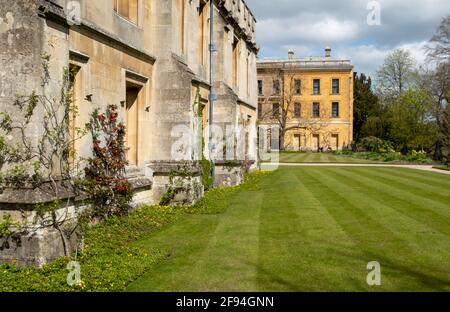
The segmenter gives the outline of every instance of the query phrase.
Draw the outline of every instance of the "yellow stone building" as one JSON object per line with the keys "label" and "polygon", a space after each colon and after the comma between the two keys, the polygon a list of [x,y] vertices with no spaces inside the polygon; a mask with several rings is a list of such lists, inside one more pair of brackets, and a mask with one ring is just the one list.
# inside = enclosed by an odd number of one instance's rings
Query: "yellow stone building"
{"label": "yellow stone building", "polygon": [[287,59],[269,59],[257,61],[258,81],[258,112],[260,133],[267,133],[268,142],[266,148],[300,151],[338,150],[351,143],[353,139],[353,66],[349,60],[341,60],[331,57],[331,48],[326,48],[324,57],[313,57],[302,59],[294,58],[294,50],[289,50]]}

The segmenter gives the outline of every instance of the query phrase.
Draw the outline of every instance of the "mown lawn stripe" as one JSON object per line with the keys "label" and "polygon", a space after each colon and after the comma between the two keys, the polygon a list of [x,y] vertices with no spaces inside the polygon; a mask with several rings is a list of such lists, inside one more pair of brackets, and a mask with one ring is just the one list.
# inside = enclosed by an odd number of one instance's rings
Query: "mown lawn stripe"
{"label": "mown lawn stripe", "polygon": [[[430,257],[421,252],[420,248],[413,243],[395,227],[393,218],[400,222],[402,216],[386,206],[376,213],[372,208],[377,207],[377,201],[372,198],[369,203],[372,210],[365,212],[364,204],[364,196],[357,196],[353,186],[341,187],[335,171],[345,171],[341,168],[326,168],[330,170],[321,170],[316,168],[305,172],[327,186],[330,192],[339,195],[338,197],[327,194],[322,195],[321,199],[333,198],[338,203],[342,203],[341,207],[337,210],[330,202],[327,206],[346,231],[355,237],[361,250],[368,256],[384,264],[386,269],[384,274],[385,278],[382,289],[398,290],[419,287],[421,283],[425,283],[434,290],[446,290],[450,279],[442,279],[442,275],[449,276],[450,271],[447,262],[443,262],[439,254]],[[444,235],[440,237],[432,236],[432,238],[441,242],[440,247],[448,249],[449,245]],[[407,283],[401,275],[405,273],[420,272],[420,277],[411,277]],[[354,217],[359,221],[355,223],[351,221],[351,216],[341,213],[350,207]],[[355,174],[351,185],[358,185],[359,177]],[[361,223],[360,215],[366,215],[367,222]],[[346,194],[352,192],[348,199],[341,194]],[[351,177],[347,177],[347,181],[352,181]],[[411,286],[412,281],[415,285]]]}
{"label": "mown lawn stripe", "polygon": [[[360,184],[366,189],[370,189],[379,193],[379,196],[393,208],[407,216],[413,218],[419,222],[425,223],[436,231],[438,231],[448,236],[450,235],[450,228],[448,220],[449,209],[444,207],[438,213],[436,210],[437,206],[429,207],[428,203],[433,200],[428,198],[419,196],[410,192],[392,186],[383,179],[376,176],[369,177],[375,168],[357,168],[356,171],[350,170],[338,172],[344,178],[352,178],[353,173],[358,171]],[[404,170],[394,168],[391,170]],[[435,204],[440,205],[440,203]]]}
{"label": "mown lawn stripe", "polygon": [[[383,195],[374,190],[360,185],[356,171],[347,172],[345,179],[342,174],[343,168],[329,168],[330,174],[334,177],[337,187],[343,191],[350,189],[353,191],[352,197],[359,202],[360,207],[365,207],[376,218],[380,220],[392,231],[410,247],[404,251],[406,259],[400,260],[410,262],[412,266],[419,266],[424,269],[428,267],[429,272],[445,271],[450,274],[450,269],[447,263],[443,262],[441,255],[433,252],[436,248],[440,250],[446,250],[450,258],[450,243],[446,235],[439,232],[434,232],[432,228],[426,223],[412,218],[394,209],[383,200]],[[349,179],[348,175],[355,176],[355,179]],[[436,241],[433,245],[429,244],[430,240]],[[364,188],[364,193],[358,191]],[[399,253],[399,248],[393,252]],[[395,170],[390,173],[394,176]],[[336,182],[340,181],[340,185]],[[366,199],[369,197],[370,201]]]}
{"label": "mown lawn stripe", "polygon": [[437,189],[446,190],[450,190],[450,177],[442,174],[437,174],[437,173],[418,170],[410,170],[406,168],[403,170],[397,170],[395,176],[402,177],[408,179],[408,181],[418,180],[425,184],[430,185]]}
{"label": "mown lawn stripe", "polygon": [[[372,175],[380,177],[388,181],[392,185],[398,186],[398,188],[412,192],[414,194],[423,194],[427,198],[431,198],[435,201],[439,202],[446,206],[449,204],[450,198],[450,188],[440,188],[427,182],[422,180],[420,176],[414,179],[404,177],[400,174],[401,170],[395,170],[396,174],[392,176],[392,168],[380,168],[380,170],[374,170],[370,171]],[[406,171],[410,171],[412,169],[402,168],[398,168]]]}
{"label": "mown lawn stripe", "polygon": [[389,172],[404,170],[410,170],[412,169],[400,168],[389,168],[392,169],[387,171],[379,170],[365,170],[365,177],[367,177],[384,184],[396,190],[396,193],[402,194],[402,198],[407,202],[414,204],[418,204],[426,208],[430,211],[434,211],[442,217],[450,219],[450,208],[449,210],[450,197],[445,194],[450,191],[446,190],[441,190],[444,194],[440,194],[436,191],[434,186],[429,185],[424,187],[418,187],[414,185],[414,180],[410,180],[410,184],[402,182]]}

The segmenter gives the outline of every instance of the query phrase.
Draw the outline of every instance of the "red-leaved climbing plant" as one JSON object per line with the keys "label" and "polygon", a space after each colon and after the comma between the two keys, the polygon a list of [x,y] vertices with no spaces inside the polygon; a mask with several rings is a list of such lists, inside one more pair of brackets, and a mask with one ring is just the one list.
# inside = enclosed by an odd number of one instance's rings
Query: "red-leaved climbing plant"
{"label": "red-leaved climbing plant", "polygon": [[90,218],[103,219],[107,219],[112,216],[125,215],[129,210],[132,199],[132,188],[130,183],[126,178],[126,174],[125,169],[128,164],[126,157],[125,137],[126,133],[126,128],[124,124],[118,121],[119,116],[117,105],[109,105],[105,113],[101,113],[97,108],[91,115],[90,121],[87,126],[92,136],[92,148],[93,156],[87,159],[87,165],[85,169],[85,178],[83,187],[92,205],[90,212]]}

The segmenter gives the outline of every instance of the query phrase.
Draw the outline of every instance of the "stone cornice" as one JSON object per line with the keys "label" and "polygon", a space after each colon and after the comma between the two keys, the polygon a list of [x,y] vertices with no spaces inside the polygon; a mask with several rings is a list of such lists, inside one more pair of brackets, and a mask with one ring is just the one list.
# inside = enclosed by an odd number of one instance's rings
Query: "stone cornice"
{"label": "stone cornice", "polygon": [[[225,21],[233,27],[234,31],[238,37],[242,38],[247,44],[250,50],[256,54],[259,52],[259,48],[256,42],[252,40],[252,35],[247,28],[242,28],[238,21],[235,17],[232,10],[230,10],[225,6],[226,2],[223,0],[215,0],[216,6],[218,8],[219,12]],[[256,23],[256,20],[247,5],[243,2],[250,14]]]}
{"label": "stone cornice", "polygon": [[354,67],[349,60],[320,59],[320,60],[296,59],[292,60],[257,60],[257,68],[259,72],[264,70],[269,71],[295,71],[299,70],[306,71],[351,71]]}

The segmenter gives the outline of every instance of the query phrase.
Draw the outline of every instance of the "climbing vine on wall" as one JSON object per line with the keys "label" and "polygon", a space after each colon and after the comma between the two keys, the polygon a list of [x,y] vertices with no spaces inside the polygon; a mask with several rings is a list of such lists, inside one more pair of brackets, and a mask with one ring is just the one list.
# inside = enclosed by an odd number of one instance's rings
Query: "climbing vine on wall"
{"label": "climbing vine on wall", "polygon": [[[2,231],[4,236],[9,236],[15,233],[27,233],[45,227],[54,227],[59,231],[66,246],[68,245],[66,237],[61,227],[66,220],[71,199],[78,195],[75,185],[78,176],[76,161],[69,162],[74,142],[84,135],[83,129],[75,129],[73,137],[69,134],[70,119],[76,113],[72,104],[73,75],[67,67],[63,69],[62,81],[58,97],[47,94],[51,86],[51,78],[49,71],[50,55],[44,53],[41,58],[42,62],[42,72],[40,93],[34,90],[31,94],[18,96],[11,106],[9,112],[0,112],[0,193],[6,189],[20,189],[25,187],[41,191],[46,197],[55,199],[54,203],[36,206],[36,216],[33,221],[28,220],[23,224],[14,224],[15,232]],[[4,218],[3,227],[12,228],[8,218]],[[66,208],[65,212],[58,214],[54,212],[60,208]],[[60,199],[68,199],[64,204]]]}
{"label": "climbing vine on wall", "polygon": [[[83,215],[82,221],[96,220],[126,213],[132,198],[132,187],[125,177],[126,151],[124,140],[126,130],[124,124],[118,121],[117,106],[109,105],[105,113],[95,110],[89,123],[78,128],[72,123],[78,113],[73,101],[73,91],[74,73],[67,68],[63,69],[62,83],[60,88],[59,97],[47,94],[52,82],[49,71],[50,55],[44,53],[42,60],[41,94],[34,92],[25,96],[18,96],[7,112],[0,112],[0,192],[24,188],[31,188],[54,200],[36,205],[34,211],[36,216],[32,221],[24,217],[24,223],[12,222],[11,218],[4,217],[0,225],[0,237],[9,237],[16,234],[27,234],[42,228],[51,227],[58,229],[64,242],[66,255],[69,256],[68,239],[61,227],[70,218],[74,221],[72,233],[80,224],[80,219],[74,220],[69,211],[76,198],[85,198],[92,206]],[[74,149],[75,143],[89,133],[92,137],[92,156],[86,159],[78,157]]]}

